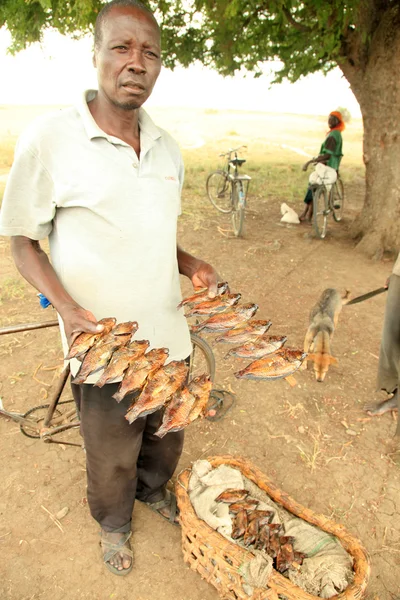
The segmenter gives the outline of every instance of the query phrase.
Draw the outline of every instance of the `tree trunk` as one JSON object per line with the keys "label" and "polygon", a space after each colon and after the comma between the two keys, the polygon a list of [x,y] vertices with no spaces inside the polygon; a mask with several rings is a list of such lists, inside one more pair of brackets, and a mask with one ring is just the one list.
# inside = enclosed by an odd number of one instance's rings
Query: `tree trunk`
{"label": "tree trunk", "polygon": [[[366,170],[366,195],[363,211],[353,225],[353,233],[355,238],[359,239],[358,247],[371,257],[380,259],[385,251],[398,253],[400,249],[400,80],[399,76],[400,54],[400,33],[399,12],[387,11],[376,28],[369,43],[367,54],[365,48],[353,46],[348,54],[348,61],[339,65],[348,81],[360,105],[364,128],[363,157]],[[351,55],[356,56],[360,60],[355,61]]]}

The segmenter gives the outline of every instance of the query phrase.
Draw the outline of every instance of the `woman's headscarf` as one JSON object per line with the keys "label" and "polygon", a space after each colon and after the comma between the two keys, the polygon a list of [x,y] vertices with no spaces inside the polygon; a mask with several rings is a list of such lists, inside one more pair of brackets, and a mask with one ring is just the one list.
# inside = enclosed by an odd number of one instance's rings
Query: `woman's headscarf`
{"label": "woman's headscarf", "polygon": [[330,131],[337,130],[339,130],[341,133],[345,128],[345,124],[343,120],[342,114],[338,111],[332,111],[329,115],[329,116],[333,116],[337,118],[339,120],[339,124],[336,126],[330,129]]}

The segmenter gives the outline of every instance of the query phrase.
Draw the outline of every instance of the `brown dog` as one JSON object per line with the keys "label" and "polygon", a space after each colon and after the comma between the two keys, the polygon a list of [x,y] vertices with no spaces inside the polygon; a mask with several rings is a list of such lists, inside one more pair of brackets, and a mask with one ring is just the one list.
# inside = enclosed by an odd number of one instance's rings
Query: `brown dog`
{"label": "brown dog", "polygon": [[310,315],[310,323],[304,341],[304,351],[309,353],[306,360],[312,360],[314,363],[315,376],[318,382],[322,382],[330,366],[339,364],[337,359],[332,356],[330,345],[333,334],[337,324],[339,315],[345,300],[350,292],[346,291],[343,295],[336,289],[329,288],[324,290],[318,302],[312,309]]}

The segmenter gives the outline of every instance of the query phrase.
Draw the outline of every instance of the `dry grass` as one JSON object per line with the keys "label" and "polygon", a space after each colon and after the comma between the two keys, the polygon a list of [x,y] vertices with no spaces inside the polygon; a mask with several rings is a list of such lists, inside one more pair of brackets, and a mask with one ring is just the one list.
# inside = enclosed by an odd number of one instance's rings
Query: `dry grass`
{"label": "dry grass", "polygon": [[26,290],[25,284],[22,279],[9,278],[2,281],[0,289],[0,305],[6,302],[13,301],[21,299],[25,296]]}

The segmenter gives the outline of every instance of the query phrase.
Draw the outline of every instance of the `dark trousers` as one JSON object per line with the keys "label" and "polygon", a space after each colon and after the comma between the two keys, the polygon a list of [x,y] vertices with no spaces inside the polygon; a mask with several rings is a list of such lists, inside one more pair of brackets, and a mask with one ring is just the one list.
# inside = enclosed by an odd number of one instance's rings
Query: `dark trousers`
{"label": "dark trousers", "polygon": [[158,411],[146,417],[139,418],[130,425],[124,417],[134,398],[131,393],[118,403],[111,397],[118,390],[119,384],[107,384],[102,389],[89,384],[76,385],[71,383],[72,392],[80,413],[81,431],[85,443],[87,474],[87,496],[91,514],[105,531],[119,530],[125,532],[130,530],[132,514],[135,499],[148,502],[156,502],[163,499],[166,484],[176,469],[182,451],[184,435],[183,431],[170,433],[161,439],[153,435],[162,422],[162,411]]}
{"label": "dark trousers", "polygon": [[387,295],[379,358],[377,385],[378,390],[384,390],[390,393],[394,392],[399,386],[400,372],[400,277],[396,275],[392,274],[390,278],[389,287]]}
{"label": "dark trousers", "polygon": [[312,202],[313,198],[312,190],[311,187],[308,187],[304,200],[304,203],[309,204]]}

